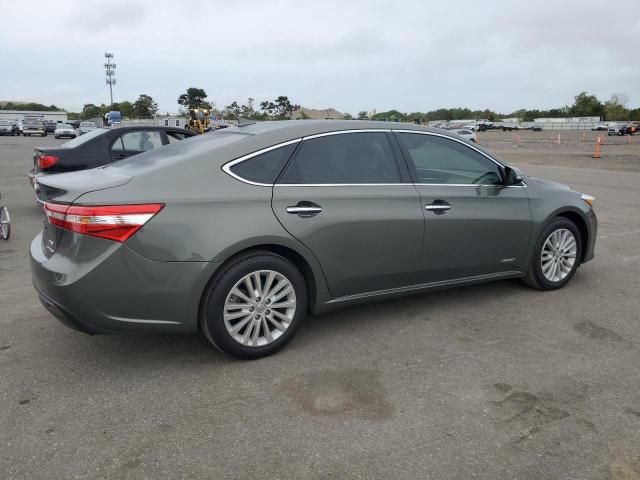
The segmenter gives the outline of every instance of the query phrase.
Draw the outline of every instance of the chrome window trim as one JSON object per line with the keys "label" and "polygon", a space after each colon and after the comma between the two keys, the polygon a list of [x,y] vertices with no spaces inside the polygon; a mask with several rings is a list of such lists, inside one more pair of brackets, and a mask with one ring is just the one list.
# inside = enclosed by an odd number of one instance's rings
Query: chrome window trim
{"label": "chrome window trim", "polygon": [[362,186],[366,187],[377,186],[444,186],[467,187],[499,187],[503,188],[526,187],[526,183],[523,180],[522,185],[512,185],[508,186],[500,185],[472,184],[447,184],[425,183],[405,183],[401,182],[395,183],[359,183],[305,184],[270,184],[251,181],[237,175],[231,171],[231,167],[264,153],[289,145],[298,143],[308,139],[312,139],[341,134],[358,133],[375,133],[379,132],[386,133],[392,132],[403,133],[413,133],[436,136],[446,138],[457,142],[479,153],[490,160],[494,163],[504,168],[505,166],[485,153],[462,140],[457,139],[447,135],[431,132],[417,130],[399,129],[385,129],[373,128],[371,129],[362,129],[342,130],[322,133],[301,137],[273,145],[256,151],[225,163],[221,168],[225,173],[237,180],[250,185],[264,187],[274,187],[275,185],[285,187],[357,187]]}
{"label": "chrome window trim", "polygon": [[313,139],[328,136],[343,134],[360,133],[378,133],[376,132],[388,133],[393,131],[390,129],[384,129],[359,129],[343,130],[328,132],[321,133],[307,136],[302,138],[304,139],[302,140]]}
{"label": "chrome window trim", "polygon": [[274,184],[269,184],[251,181],[241,177],[232,172],[231,168],[236,165],[257,156],[285,146],[298,143],[302,141],[302,137],[284,142],[261,149],[228,162],[221,167],[223,171],[232,177],[244,183],[256,186],[273,187]]}

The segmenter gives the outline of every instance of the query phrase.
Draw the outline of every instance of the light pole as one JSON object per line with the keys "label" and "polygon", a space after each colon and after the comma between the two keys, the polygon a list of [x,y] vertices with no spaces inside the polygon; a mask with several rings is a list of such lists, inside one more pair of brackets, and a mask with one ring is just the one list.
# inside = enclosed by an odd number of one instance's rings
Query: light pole
{"label": "light pole", "polygon": [[116,84],[116,80],[115,75],[116,64],[112,62],[113,57],[113,53],[105,53],[104,55],[106,59],[106,63],[104,64],[106,76],[106,84],[109,84],[110,94],[111,108],[113,108],[113,94],[112,87]]}

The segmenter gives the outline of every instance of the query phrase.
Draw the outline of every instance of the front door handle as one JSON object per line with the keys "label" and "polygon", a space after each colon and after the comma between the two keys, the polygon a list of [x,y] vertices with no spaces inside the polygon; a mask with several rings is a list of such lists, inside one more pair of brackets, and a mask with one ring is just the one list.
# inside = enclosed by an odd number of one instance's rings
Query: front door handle
{"label": "front door handle", "polygon": [[433,203],[425,205],[425,209],[439,215],[446,213],[447,211],[451,209],[451,205],[444,201],[440,200],[435,200]]}
{"label": "front door handle", "polygon": [[287,213],[292,214],[296,214],[301,217],[305,218],[314,216],[322,212],[322,208],[318,205],[312,202],[298,202],[298,204],[294,206],[288,206],[286,209]]}

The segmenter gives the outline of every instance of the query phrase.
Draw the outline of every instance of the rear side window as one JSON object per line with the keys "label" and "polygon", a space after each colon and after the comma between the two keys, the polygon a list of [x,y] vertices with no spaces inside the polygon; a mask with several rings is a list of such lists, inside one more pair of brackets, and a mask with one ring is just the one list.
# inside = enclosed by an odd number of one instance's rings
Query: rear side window
{"label": "rear side window", "polygon": [[141,152],[150,150],[163,146],[162,139],[160,132],[156,131],[144,131],[136,131],[125,133],[115,141],[111,150],[120,151],[120,150]]}
{"label": "rear side window", "polygon": [[475,150],[457,141],[433,135],[406,133],[399,133],[398,135],[407,150],[415,168],[418,183],[431,184],[455,184],[498,185],[503,184],[499,168],[496,164]]}
{"label": "rear side window", "polygon": [[292,144],[283,146],[255,156],[230,167],[231,172],[241,178],[253,182],[267,184],[274,184],[282,169],[297,146],[297,142]]}
{"label": "rear side window", "polygon": [[305,140],[284,174],[280,182],[286,184],[349,184],[372,183],[401,183],[400,176],[390,144],[386,134],[382,132],[337,134]]}

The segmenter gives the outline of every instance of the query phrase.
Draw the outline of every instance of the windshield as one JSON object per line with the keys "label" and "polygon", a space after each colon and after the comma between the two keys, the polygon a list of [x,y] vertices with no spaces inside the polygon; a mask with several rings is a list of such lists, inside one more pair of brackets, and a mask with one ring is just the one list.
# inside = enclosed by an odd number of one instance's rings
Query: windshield
{"label": "windshield", "polygon": [[25,123],[31,124],[42,125],[43,123],[42,119],[28,118],[26,120],[25,118]]}
{"label": "windshield", "polygon": [[73,127],[71,125],[67,124],[57,124],[56,129],[72,129]]}
{"label": "windshield", "polygon": [[100,128],[91,131],[61,145],[60,148],[74,148],[94,138],[104,134],[110,130]]}
{"label": "windshield", "polygon": [[96,124],[93,122],[83,122],[79,125],[82,127],[96,127]]}

